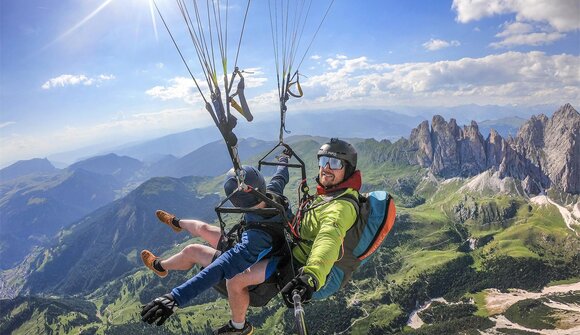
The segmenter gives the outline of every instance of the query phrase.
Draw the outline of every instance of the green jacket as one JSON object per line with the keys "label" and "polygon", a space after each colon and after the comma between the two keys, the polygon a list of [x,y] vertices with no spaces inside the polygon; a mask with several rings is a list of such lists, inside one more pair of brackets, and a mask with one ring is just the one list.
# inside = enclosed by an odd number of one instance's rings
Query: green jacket
{"label": "green jacket", "polygon": [[318,284],[317,290],[324,286],[328,275],[336,261],[343,256],[342,244],[347,231],[352,227],[357,218],[357,213],[353,204],[344,198],[340,199],[330,200],[348,192],[358,198],[358,192],[351,188],[349,188],[344,191],[331,195],[320,195],[316,197],[311,206],[312,209],[307,211],[302,221],[300,228],[300,235],[302,239],[292,252],[295,259],[303,265],[303,271],[312,275],[317,279]]}

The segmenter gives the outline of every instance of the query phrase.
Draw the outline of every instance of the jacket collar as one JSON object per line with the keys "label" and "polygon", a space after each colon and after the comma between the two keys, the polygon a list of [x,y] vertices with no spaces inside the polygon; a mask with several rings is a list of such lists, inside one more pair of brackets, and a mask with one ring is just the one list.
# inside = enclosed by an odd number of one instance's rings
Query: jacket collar
{"label": "jacket collar", "polygon": [[335,185],[330,188],[326,188],[320,184],[318,176],[316,180],[318,184],[317,187],[317,195],[321,195],[333,193],[342,190],[349,188],[356,189],[354,190],[359,191],[362,185],[362,175],[360,171],[356,170],[350,177],[339,184]]}

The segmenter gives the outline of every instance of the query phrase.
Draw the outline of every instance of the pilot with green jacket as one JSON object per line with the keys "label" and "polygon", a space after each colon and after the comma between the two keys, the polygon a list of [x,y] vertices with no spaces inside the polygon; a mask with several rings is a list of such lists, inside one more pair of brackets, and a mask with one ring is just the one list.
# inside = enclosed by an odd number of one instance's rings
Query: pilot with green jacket
{"label": "pilot with green jacket", "polygon": [[281,290],[287,301],[292,301],[291,293],[297,289],[303,301],[326,298],[334,293],[342,287],[350,277],[348,261],[345,268],[336,264],[343,257],[349,257],[344,254],[343,242],[347,232],[355,223],[357,219],[357,212],[351,201],[346,200],[345,196],[349,194],[357,199],[362,182],[361,171],[356,170],[357,158],[357,153],[353,146],[347,142],[333,137],[329,142],[322,145],[318,152],[319,173],[317,179],[317,196],[306,209],[299,228],[300,241],[292,251],[295,262],[300,269],[298,275]]}

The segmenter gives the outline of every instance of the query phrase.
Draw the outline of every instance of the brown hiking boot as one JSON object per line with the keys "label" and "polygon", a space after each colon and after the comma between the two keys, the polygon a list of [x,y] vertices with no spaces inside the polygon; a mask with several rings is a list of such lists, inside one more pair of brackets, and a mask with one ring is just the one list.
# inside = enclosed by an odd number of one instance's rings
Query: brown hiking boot
{"label": "brown hiking boot", "polygon": [[176,216],[162,210],[157,210],[156,213],[157,218],[162,222],[166,224],[176,232],[181,232],[182,228],[178,226],[178,222],[173,223],[175,222]]}
{"label": "brown hiking boot", "polygon": [[152,253],[148,250],[144,250],[141,252],[141,256],[142,260],[146,267],[147,267],[154,272],[160,277],[163,278],[167,276],[168,272],[167,270],[160,271],[155,268],[154,265],[154,261],[159,258],[157,257]]}

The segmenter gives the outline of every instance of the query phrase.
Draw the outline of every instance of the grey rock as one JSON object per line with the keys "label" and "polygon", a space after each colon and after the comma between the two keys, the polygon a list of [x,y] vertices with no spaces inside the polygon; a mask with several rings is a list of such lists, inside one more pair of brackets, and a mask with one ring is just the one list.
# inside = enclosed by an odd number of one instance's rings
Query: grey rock
{"label": "grey rock", "polygon": [[523,181],[524,188],[528,193],[537,194],[554,185],[566,193],[580,194],[580,114],[569,104],[565,104],[549,118],[542,114],[533,117],[521,127],[516,137],[504,139],[493,128],[485,140],[479,130],[477,123],[473,121],[462,129],[457,124],[454,118],[447,122],[439,115],[433,116],[431,130],[427,121],[422,122],[418,127],[412,130],[409,142],[412,149],[415,153],[414,162],[430,170],[434,175],[445,178],[473,176],[492,168],[498,171],[501,178],[512,177]]}

